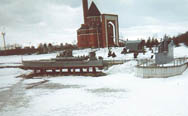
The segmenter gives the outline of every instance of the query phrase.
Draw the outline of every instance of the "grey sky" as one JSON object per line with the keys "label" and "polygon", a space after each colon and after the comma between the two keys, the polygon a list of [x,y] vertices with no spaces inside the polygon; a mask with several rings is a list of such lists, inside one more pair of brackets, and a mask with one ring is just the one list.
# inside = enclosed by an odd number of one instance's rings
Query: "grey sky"
{"label": "grey sky", "polygon": [[[31,44],[35,44],[47,42],[57,43],[64,42],[72,42],[77,40],[76,35],[76,31],[80,26],[83,22],[81,0],[0,0],[1,5],[0,10],[0,31],[6,31],[7,33],[6,39],[8,44],[18,43],[22,43],[27,45]],[[174,35],[188,31],[188,0],[93,0],[98,6],[102,13],[114,13],[119,15],[120,34],[121,38],[137,39],[138,38],[152,36],[161,37],[163,34]],[[0,36],[0,46],[2,46],[2,36]],[[5,30],[1,28],[5,26]],[[88,1],[91,2],[91,0]]]}

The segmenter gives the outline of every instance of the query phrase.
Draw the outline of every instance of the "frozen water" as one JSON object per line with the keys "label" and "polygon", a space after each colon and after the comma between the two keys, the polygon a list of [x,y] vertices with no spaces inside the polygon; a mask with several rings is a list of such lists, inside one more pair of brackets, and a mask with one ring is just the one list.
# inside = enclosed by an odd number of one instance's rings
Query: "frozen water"
{"label": "frozen water", "polygon": [[[1,77],[0,86],[0,116],[12,116],[10,115],[19,116],[187,116],[188,114],[188,83],[188,71],[184,72],[184,74],[179,76],[168,78],[156,78],[148,79],[138,78],[134,76],[134,67],[137,61],[131,61],[124,64],[111,67],[104,72],[109,75],[97,78],[77,76],[59,77],[51,77],[53,78],[46,77],[43,79],[38,79],[22,80],[15,77],[28,71],[17,69],[0,69],[0,79]],[[134,54],[124,55],[120,54],[123,48],[113,48],[112,51],[116,52],[117,56],[119,56],[113,59],[132,59]],[[187,47],[182,46],[182,47],[175,48],[175,55],[182,57],[188,53]],[[24,59],[39,59],[55,57],[56,54],[51,54],[49,55],[44,55],[24,56]],[[107,56],[109,50],[105,49],[97,50],[97,55],[109,59]],[[45,80],[49,80],[49,82],[39,85],[30,89],[25,89],[28,85]],[[87,52],[91,49],[85,49],[87,50],[74,51],[74,55],[87,55]],[[14,61],[19,61],[16,55],[12,57],[6,57],[7,60],[2,62],[8,63]],[[138,58],[149,58],[151,55],[150,51],[144,57],[141,53]]]}

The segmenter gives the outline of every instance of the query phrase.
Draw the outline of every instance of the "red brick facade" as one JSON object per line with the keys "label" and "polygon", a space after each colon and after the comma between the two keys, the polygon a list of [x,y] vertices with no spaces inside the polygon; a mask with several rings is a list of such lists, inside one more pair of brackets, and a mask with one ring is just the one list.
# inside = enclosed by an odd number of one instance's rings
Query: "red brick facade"
{"label": "red brick facade", "polygon": [[105,14],[101,14],[93,1],[89,9],[88,8],[88,1],[86,0],[82,0],[83,4],[84,20],[84,24],[82,24],[80,28],[77,31],[78,48],[101,48],[105,47],[118,46],[119,42],[119,31],[118,20],[118,16],[116,15]]}

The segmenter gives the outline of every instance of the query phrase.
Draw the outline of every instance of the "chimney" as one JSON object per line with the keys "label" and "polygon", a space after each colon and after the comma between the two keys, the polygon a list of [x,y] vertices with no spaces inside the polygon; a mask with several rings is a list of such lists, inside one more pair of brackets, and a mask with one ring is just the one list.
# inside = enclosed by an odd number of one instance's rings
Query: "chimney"
{"label": "chimney", "polygon": [[88,0],[82,0],[83,7],[84,21],[85,25],[87,21],[88,11]]}

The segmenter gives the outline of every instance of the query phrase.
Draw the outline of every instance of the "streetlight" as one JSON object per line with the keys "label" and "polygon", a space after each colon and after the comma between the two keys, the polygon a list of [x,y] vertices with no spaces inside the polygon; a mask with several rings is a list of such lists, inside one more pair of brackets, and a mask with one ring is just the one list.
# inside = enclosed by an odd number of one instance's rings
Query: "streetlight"
{"label": "streetlight", "polygon": [[4,32],[0,33],[2,34],[4,43],[4,48],[6,51],[6,46],[5,37],[6,33]]}

